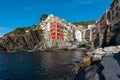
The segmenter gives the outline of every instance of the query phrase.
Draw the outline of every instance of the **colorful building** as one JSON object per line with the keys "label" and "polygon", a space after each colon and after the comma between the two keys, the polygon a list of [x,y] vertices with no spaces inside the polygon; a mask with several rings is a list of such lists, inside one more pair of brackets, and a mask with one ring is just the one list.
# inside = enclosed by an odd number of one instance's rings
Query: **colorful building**
{"label": "colorful building", "polygon": [[76,30],[75,35],[78,42],[82,42],[83,41],[82,38],[82,32],[78,30]]}
{"label": "colorful building", "polygon": [[59,24],[55,22],[51,22],[50,27],[50,34],[52,39],[55,40],[64,40],[64,27]]}
{"label": "colorful building", "polygon": [[68,31],[66,27],[64,29],[64,41],[68,41]]}
{"label": "colorful building", "polygon": [[53,15],[49,15],[46,20],[45,20],[40,23],[39,24],[41,29],[45,32],[50,33],[48,34],[50,38],[46,40],[49,40],[47,41],[52,40],[50,41],[55,40],[55,41],[58,40],[62,40],[68,42],[73,42],[75,38],[75,31],[76,29],[75,28],[76,26],[72,24],[68,23],[67,23],[65,19],[62,19],[58,17]]}

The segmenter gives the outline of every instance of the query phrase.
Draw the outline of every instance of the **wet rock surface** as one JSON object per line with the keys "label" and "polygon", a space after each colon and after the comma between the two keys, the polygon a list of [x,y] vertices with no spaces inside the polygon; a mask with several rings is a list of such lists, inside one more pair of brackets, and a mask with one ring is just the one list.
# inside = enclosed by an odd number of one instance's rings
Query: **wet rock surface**
{"label": "wet rock surface", "polygon": [[86,67],[88,68],[80,68],[79,72],[77,73],[74,80],[120,80],[120,54],[112,54],[114,55],[106,56],[105,56],[101,62],[96,64],[92,66]]}
{"label": "wet rock surface", "polygon": [[82,59],[82,63],[81,63],[79,67],[78,65],[75,69],[76,73],[75,79],[73,80],[120,80],[120,46],[110,46],[112,47],[99,48],[93,51],[89,52],[87,52],[86,57],[85,55]]}
{"label": "wet rock surface", "polygon": [[112,55],[104,57],[102,61],[101,60],[101,64],[102,64],[104,68],[102,72],[105,78],[105,80],[120,80],[120,54],[115,54],[113,55]]}
{"label": "wet rock surface", "polygon": [[96,71],[96,67],[95,66],[91,66],[87,68],[84,68],[80,69],[80,70],[77,75],[76,75],[74,80],[95,80]]}

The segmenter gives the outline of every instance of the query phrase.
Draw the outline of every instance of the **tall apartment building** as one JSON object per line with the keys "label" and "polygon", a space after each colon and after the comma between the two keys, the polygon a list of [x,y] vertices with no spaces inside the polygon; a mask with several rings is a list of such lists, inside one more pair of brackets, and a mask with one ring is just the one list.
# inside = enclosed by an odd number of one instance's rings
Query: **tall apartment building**
{"label": "tall apartment building", "polygon": [[[99,46],[101,46],[105,43],[107,43],[103,41],[105,41],[104,38],[104,37],[109,36],[107,35],[109,32],[109,29],[107,28],[110,28],[110,21],[111,17],[110,14],[110,10],[107,10],[98,21],[97,20],[95,26],[96,24],[96,26],[93,31],[94,41],[95,41],[94,44],[97,44],[96,47]],[[108,31],[106,31],[107,29]],[[104,36],[105,34],[106,36]],[[105,33],[106,32],[108,33]],[[98,40],[99,40],[99,41],[98,42]]]}
{"label": "tall apartment building", "polygon": [[51,22],[50,27],[51,25],[50,30],[50,34],[52,39],[55,40],[64,40],[64,34],[63,30],[64,32],[64,27],[61,25],[55,22]]}
{"label": "tall apartment building", "polygon": [[105,28],[109,26],[110,24],[110,17],[111,19],[110,14],[110,10],[107,10],[98,21],[98,24],[97,24],[99,27],[101,33],[104,33]]}
{"label": "tall apartment building", "polygon": [[112,35],[118,34],[120,33],[112,32],[117,28],[119,28],[120,24],[120,0],[114,0],[110,6],[110,9],[106,11],[103,15],[96,23],[96,29],[94,29],[94,33],[95,32],[97,33],[93,35],[95,35],[94,39],[95,37],[95,39],[100,38],[99,41],[99,46],[102,46],[102,44],[109,44],[111,41],[110,42]]}
{"label": "tall apartment building", "polygon": [[120,22],[120,0],[114,0],[111,5],[110,8],[110,14],[111,18],[110,21],[112,26],[113,26],[119,22]]}
{"label": "tall apartment building", "polygon": [[120,0],[114,0],[111,5],[110,7],[111,15],[111,32],[112,30],[111,35],[112,33],[111,37],[114,37],[114,40],[113,38],[111,42],[110,40],[111,44],[116,45],[118,45],[119,44],[120,46]]}

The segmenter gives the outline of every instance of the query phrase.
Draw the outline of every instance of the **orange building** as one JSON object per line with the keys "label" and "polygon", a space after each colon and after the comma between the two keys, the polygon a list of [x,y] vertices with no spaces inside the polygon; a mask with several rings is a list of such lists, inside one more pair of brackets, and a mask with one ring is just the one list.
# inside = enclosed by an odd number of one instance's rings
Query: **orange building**
{"label": "orange building", "polygon": [[50,25],[50,34],[52,39],[55,40],[64,40],[64,26],[62,26],[59,24],[55,22],[51,22]]}

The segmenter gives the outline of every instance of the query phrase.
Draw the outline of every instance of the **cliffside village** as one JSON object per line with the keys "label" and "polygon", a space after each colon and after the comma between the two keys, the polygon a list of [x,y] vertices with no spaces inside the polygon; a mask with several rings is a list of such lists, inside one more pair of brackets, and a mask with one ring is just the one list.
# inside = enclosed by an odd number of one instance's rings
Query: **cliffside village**
{"label": "cliffside village", "polygon": [[80,25],[77,26],[73,24],[69,23],[67,23],[65,19],[60,19],[59,17],[52,15],[52,14],[47,17],[47,19],[39,23],[40,29],[42,29],[44,32],[44,36],[47,41],[51,41],[52,40],[56,41],[57,40],[61,40],[67,42],[76,42],[74,41],[87,43],[91,45],[93,46],[91,47],[102,47],[100,46],[104,47],[110,45],[115,45],[120,44],[120,32],[119,34],[120,28],[120,0],[114,0],[110,6],[110,9],[109,10],[105,10],[107,11],[101,16],[99,20],[97,20],[95,24],[90,25],[86,26]]}
{"label": "cliffside village", "polygon": [[[63,49],[78,49],[82,45],[86,46],[90,48],[95,48],[111,46],[120,45],[120,0],[114,0],[111,4],[109,9],[105,11],[103,15],[97,20],[95,24],[87,25],[89,26],[77,25],[77,26],[73,24],[69,23],[65,20],[51,14],[44,20],[39,23],[37,28],[32,30],[25,30],[26,34],[22,35],[11,34],[7,36],[2,36],[4,37],[0,38],[0,46],[1,50],[17,50],[26,49],[30,50],[33,49],[38,50],[42,48],[43,49],[56,49],[54,48]],[[35,30],[37,31],[34,31]]]}

